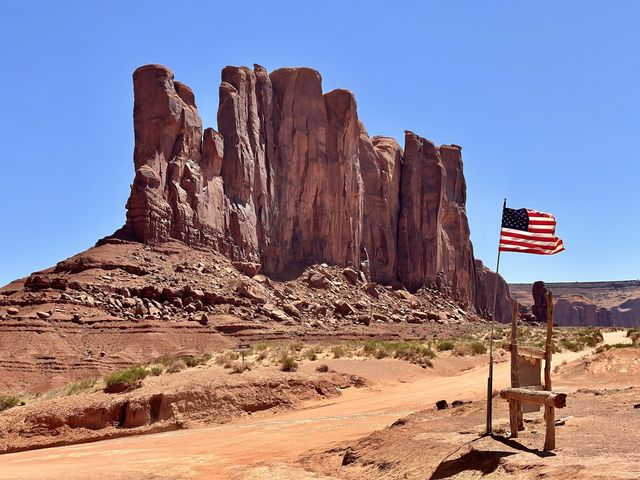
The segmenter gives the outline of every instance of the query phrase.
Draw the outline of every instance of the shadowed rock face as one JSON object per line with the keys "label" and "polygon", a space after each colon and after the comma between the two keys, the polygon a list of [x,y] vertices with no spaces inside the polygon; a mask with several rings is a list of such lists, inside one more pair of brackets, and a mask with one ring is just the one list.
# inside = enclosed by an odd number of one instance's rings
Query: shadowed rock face
{"label": "shadowed rock face", "polygon": [[168,68],[149,64],[134,72],[135,177],[127,207],[127,223],[119,233],[146,243],[158,243],[173,238],[191,245],[213,247],[232,259],[260,263],[264,272],[283,279],[295,276],[310,264],[324,262],[362,269],[371,280],[388,284],[401,284],[413,291],[424,285],[435,285],[481,310],[486,308],[486,294],[478,289],[484,285],[475,264],[465,209],[466,191],[460,146],[438,146],[411,132],[406,132],[404,151],[395,140],[385,137],[370,137],[358,117],[355,98],[351,92],[339,89],[323,95],[320,73],[308,68],[283,68],[268,74],[263,67],[225,67],[219,91],[218,132],[208,127],[203,131],[192,90],[175,80]]}
{"label": "shadowed rock face", "polygon": [[477,293],[475,305],[479,313],[486,315],[491,314],[495,308],[495,316],[496,320],[505,323],[511,322],[512,314],[511,297],[509,291],[509,287],[502,277],[488,268],[479,260],[475,260],[477,275],[478,273]]}

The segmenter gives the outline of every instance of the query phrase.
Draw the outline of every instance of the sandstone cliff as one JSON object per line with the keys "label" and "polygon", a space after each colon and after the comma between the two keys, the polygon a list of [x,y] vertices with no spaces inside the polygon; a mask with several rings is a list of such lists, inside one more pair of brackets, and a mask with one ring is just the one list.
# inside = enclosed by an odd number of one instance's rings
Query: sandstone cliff
{"label": "sandstone cliff", "polygon": [[[233,260],[260,264],[263,272],[278,278],[293,278],[310,265],[324,262],[359,269],[370,279],[380,283],[402,285],[413,292],[423,286],[434,286],[483,312],[487,310],[493,286],[489,271],[475,265],[465,208],[466,191],[460,146],[438,146],[407,130],[403,149],[393,138],[370,137],[359,119],[353,93],[339,89],[323,94],[320,73],[308,68],[283,68],[268,74],[262,66],[224,68],[219,91],[218,131],[202,127],[193,92],[163,66],[147,64],[134,72],[135,176],[127,206],[127,222],[119,234],[153,245],[174,238],[193,246],[212,247]],[[509,293],[500,281],[498,308],[503,309]]]}

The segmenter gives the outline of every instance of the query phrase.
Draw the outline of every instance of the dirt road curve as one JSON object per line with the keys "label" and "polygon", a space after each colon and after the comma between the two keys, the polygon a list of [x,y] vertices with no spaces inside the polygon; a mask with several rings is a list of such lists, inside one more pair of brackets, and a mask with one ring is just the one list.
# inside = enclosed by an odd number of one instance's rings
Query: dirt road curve
{"label": "dirt road curve", "polygon": [[[211,428],[188,430],[105,441],[96,443],[32,451],[0,456],[0,479],[133,479],[292,478],[320,478],[308,473],[297,473],[287,464],[310,449],[329,448],[333,444],[357,438],[388,425],[397,419],[418,410],[430,407],[439,399],[482,399],[486,393],[487,365],[480,365],[457,376],[421,378],[415,381],[346,391],[336,399],[313,403],[303,409]],[[508,362],[496,364],[494,388],[502,388],[508,384]],[[580,353],[567,352],[555,355],[554,364],[580,357]],[[606,342],[617,343],[619,338],[607,337]]]}

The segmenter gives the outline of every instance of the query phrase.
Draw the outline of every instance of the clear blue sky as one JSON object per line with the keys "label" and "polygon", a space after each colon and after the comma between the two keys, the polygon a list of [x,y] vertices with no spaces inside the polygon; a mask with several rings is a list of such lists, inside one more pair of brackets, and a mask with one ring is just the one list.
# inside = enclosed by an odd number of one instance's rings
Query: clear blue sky
{"label": "clear blue sky", "polygon": [[501,271],[509,282],[610,280],[640,278],[640,164],[638,143],[640,139],[640,2],[537,1],[325,2],[186,2],[146,1],[18,2],[3,0],[0,36],[0,63],[4,86],[0,123],[2,169],[0,257],[0,285],[45,267],[85,249],[123,224],[130,183],[133,177],[132,72],[138,66],[154,62],[169,66],[179,80],[193,87],[205,126],[215,126],[220,70],[226,65],[262,64],[269,70],[284,66],[312,66],[323,74],[325,92],[340,86],[355,91],[360,115],[370,134],[386,134],[401,139],[406,128],[439,143],[462,144],[468,188],[468,211],[476,256],[494,267],[501,203],[505,195],[513,207],[525,207],[555,213],[567,251],[552,257],[505,253]]}

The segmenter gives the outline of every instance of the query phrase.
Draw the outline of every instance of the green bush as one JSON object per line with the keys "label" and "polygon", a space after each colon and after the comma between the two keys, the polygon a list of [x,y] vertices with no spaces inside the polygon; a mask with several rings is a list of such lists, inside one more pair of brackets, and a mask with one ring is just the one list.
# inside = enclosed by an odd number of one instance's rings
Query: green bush
{"label": "green bush", "polygon": [[164,371],[162,366],[160,365],[155,365],[150,368],[150,374],[153,376],[158,376],[162,374],[163,372]]}
{"label": "green bush", "polygon": [[561,346],[573,352],[578,352],[582,349],[578,343],[572,340],[566,338],[562,338],[560,342]]}
{"label": "green bush", "polygon": [[157,358],[154,363],[157,363],[165,367],[165,368],[168,367],[174,363],[175,359],[171,357],[167,356],[162,356],[158,358]]}
{"label": "green bush", "polygon": [[363,348],[363,352],[366,354],[370,355],[374,355],[376,352],[378,348],[379,342],[375,340],[368,340],[364,343]]}
{"label": "green bush", "polygon": [[195,357],[191,355],[181,357],[182,361],[183,360],[187,367],[191,368],[192,367],[196,367],[194,366],[198,365],[198,361]]}
{"label": "green bush", "polygon": [[289,372],[296,371],[298,366],[298,364],[294,358],[288,355],[284,354],[281,358],[280,361],[281,367],[280,369],[285,372]]}
{"label": "green bush", "polygon": [[455,347],[455,342],[451,340],[440,340],[436,345],[437,350],[442,351],[450,351],[454,349]]}
{"label": "green bush", "polygon": [[313,361],[317,360],[317,355],[315,351],[316,350],[310,349],[305,352],[305,356],[308,360]]}
{"label": "green bush", "polygon": [[332,352],[334,358],[340,358],[346,355],[347,351],[345,347],[341,345],[336,345],[331,348],[331,352]]}
{"label": "green bush", "polygon": [[134,385],[143,379],[148,375],[148,371],[143,366],[136,366],[123,370],[117,371],[108,375],[104,378],[106,386],[110,387],[117,384],[124,384],[130,386]]}
{"label": "green bush", "polygon": [[12,408],[21,404],[21,402],[19,398],[15,396],[0,396],[0,411],[3,411]]}
{"label": "green bush", "polygon": [[618,348],[616,349],[625,348],[635,348],[639,346],[635,344],[617,343],[619,344],[615,344],[611,345],[611,348]]}
{"label": "green bush", "polygon": [[487,350],[485,345],[478,341],[475,340],[471,341],[469,345],[473,354],[476,355],[482,354],[486,353]]}
{"label": "green bush", "polygon": [[383,348],[378,348],[375,353],[375,358],[378,359],[383,359],[387,357],[388,355],[387,351]]}

